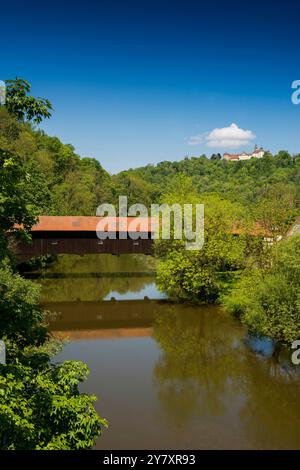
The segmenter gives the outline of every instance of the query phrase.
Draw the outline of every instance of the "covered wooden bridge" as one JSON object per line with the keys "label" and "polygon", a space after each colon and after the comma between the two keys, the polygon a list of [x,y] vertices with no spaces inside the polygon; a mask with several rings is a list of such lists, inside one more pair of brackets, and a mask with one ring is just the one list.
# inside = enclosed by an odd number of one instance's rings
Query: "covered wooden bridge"
{"label": "covered wooden bridge", "polygon": [[72,254],[82,255],[89,254],[103,254],[107,253],[115,255],[134,253],[140,253],[148,255],[152,254],[152,246],[153,242],[151,236],[155,229],[155,221],[153,218],[115,217],[73,216],[39,216],[37,224],[32,227],[31,231],[32,243],[18,242],[14,250],[17,257],[20,262],[28,261],[29,259],[43,255]]}

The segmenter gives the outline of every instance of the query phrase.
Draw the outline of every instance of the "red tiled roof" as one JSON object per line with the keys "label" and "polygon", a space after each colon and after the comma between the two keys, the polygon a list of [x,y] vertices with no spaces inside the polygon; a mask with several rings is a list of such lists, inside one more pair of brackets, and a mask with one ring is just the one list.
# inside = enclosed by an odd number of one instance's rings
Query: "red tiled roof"
{"label": "red tiled roof", "polygon": [[98,227],[98,230],[103,231],[114,230],[114,224],[116,231],[149,232],[155,229],[155,218],[129,217],[108,217],[86,216],[39,216],[37,224],[33,226],[31,232],[44,231],[91,231],[95,232],[99,222],[103,221],[103,226]]}
{"label": "red tiled roof", "polygon": [[272,234],[268,229],[264,228],[261,224],[257,222],[253,225],[255,226],[248,229],[244,227],[240,227],[239,225],[234,225],[231,230],[230,232],[235,235],[239,235],[248,233],[250,235],[255,236],[259,236],[270,237]]}

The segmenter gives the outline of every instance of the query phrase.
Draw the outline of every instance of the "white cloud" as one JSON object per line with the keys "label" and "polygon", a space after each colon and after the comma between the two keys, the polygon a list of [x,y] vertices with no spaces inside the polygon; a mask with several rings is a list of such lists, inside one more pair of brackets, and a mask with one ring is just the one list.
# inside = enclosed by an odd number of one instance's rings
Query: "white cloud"
{"label": "white cloud", "polygon": [[194,146],[204,142],[208,147],[215,148],[236,148],[247,145],[256,137],[251,130],[246,130],[239,128],[236,124],[232,123],[229,127],[220,128],[216,128],[209,132],[192,136],[188,140],[188,145]]}

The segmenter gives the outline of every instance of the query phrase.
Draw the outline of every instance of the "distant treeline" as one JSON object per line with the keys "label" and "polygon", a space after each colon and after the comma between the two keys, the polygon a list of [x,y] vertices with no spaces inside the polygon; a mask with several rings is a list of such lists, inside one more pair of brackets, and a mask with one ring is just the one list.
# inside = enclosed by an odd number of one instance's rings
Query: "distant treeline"
{"label": "distant treeline", "polygon": [[255,205],[260,198],[275,189],[278,196],[283,191],[292,193],[296,204],[299,199],[300,187],[300,154],[292,156],[286,151],[281,151],[276,155],[267,154],[261,159],[253,158],[249,161],[231,162],[216,158],[210,159],[203,155],[172,162],[164,161],[155,165],[150,164],[146,166],[121,172],[115,175],[110,175],[97,159],[77,155],[72,145],[63,143],[56,137],[51,137],[28,122],[17,121],[3,106],[0,110],[0,148],[18,155],[22,160],[30,181],[31,194],[29,202],[34,206],[36,213],[47,215],[94,215],[98,205],[103,202],[118,203],[118,195],[127,195],[129,204],[140,202],[148,205],[162,201],[164,195],[173,185],[174,177],[179,175],[189,177],[194,191],[199,195],[206,193],[215,193],[233,202],[237,202],[248,207]]}

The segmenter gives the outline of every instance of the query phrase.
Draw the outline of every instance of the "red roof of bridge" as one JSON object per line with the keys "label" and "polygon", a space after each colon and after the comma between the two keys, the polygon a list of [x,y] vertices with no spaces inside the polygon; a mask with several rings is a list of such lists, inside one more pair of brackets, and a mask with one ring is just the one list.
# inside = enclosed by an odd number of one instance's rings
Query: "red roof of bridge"
{"label": "red roof of bridge", "polygon": [[41,231],[90,231],[111,231],[124,232],[128,231],[135,232],[149,232],[154,231],[156,218],[151,217],[147,218],[139,217],[109,217],[87,216],[38,216],[38,223],[33,226],[31,230],[32,232]]}

